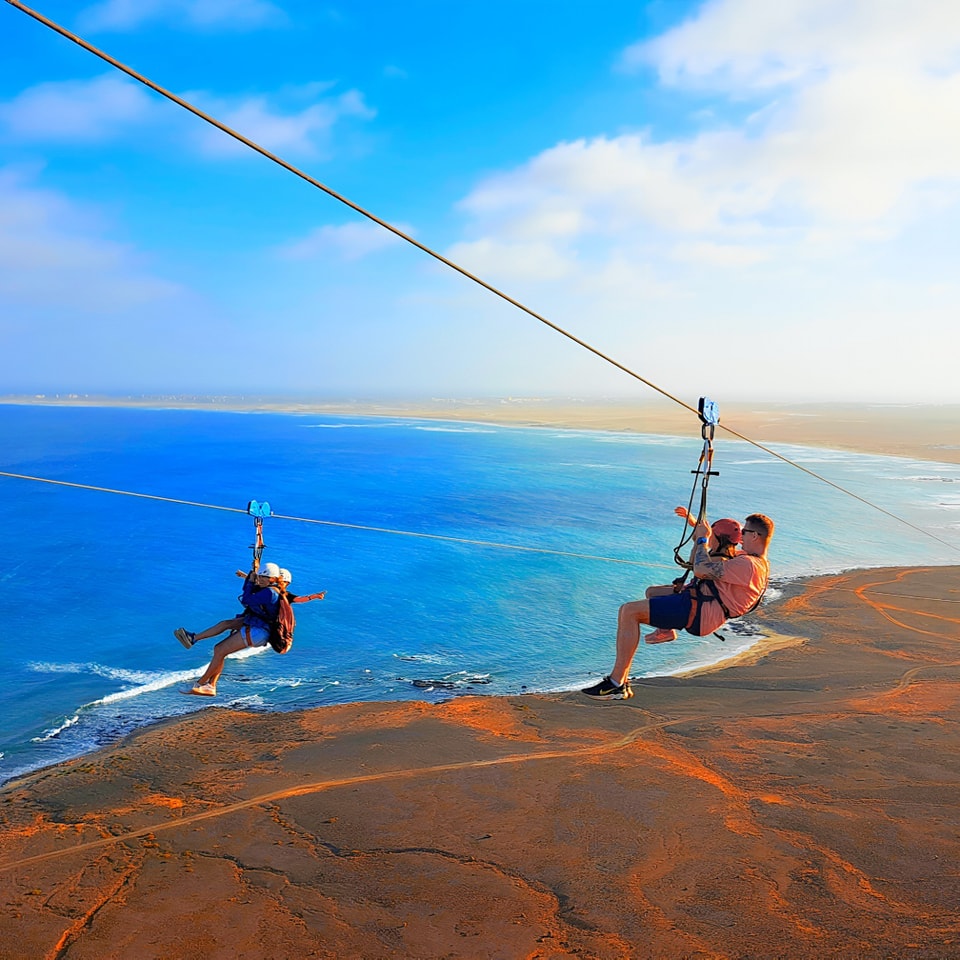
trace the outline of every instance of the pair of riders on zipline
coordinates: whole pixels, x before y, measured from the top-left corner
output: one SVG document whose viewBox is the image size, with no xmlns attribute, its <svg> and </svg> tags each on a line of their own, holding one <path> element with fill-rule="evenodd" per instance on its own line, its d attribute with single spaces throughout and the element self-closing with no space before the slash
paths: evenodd
<svg viewBox="0 0 960 960">
<path fill-rule="evenodd" d="M 765 591 L 769 576 L 768 547 L 774 531 L 774 521 L 762 514 L 750 514 L 742 525 L 731 519 L 718 520 L 712 527 L 706 520 L 696 523 L 682 506 L 675 511 L 695 525 L 694 535 L 696 539 L 690 562 L 694 579 L 687 585 L 682 578 L 672 584 L 647 588 L 645 599 L 625 603 L 619 608 L 614 668 L 604 679 L 582 691 L 589 696 L 598 698 L 627 699 L 634 695 L 629 680 L 630 668 L 640 640 L 642 624 L 657 628 L 645 639 L 648 644 L 675 640 L 679 629 L 700 637 L 715 632 L 728 620 L 745 615 L 758 605 Z"/>
<path fill-rule="evenodd" d="M 238 571 L 237 575 L 245 577 L 242 592 L 239 598 L 243 611 L 235 617 L 224 620 L 200 632 L 192 633 L 181 627 L 174 631 L 174 636 L 189 650 L 199 641 L 228 632 L 228 636 L 216 644 L 211 662 L 202 676 L 188 693 L 203 696 L 216 696 L 216 683 L 221 675 L 226 657 L 248 647 L 263 647 L 270 644 L 277 653 L 286 653 L 292 644 L 295 619 L 290 604 L 324 598 L 324 592 L 300 597 L 287 591 L 292 578 L 290 572 L 274 563 L 266 563 L 261 569 L 257 560 L 248 574 Z"/>
</svg>

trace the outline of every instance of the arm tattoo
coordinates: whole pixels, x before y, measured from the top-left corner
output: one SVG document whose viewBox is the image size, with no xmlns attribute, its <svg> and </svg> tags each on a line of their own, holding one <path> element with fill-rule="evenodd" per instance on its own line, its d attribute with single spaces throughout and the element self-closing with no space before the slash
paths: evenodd
<svg viewBox="0 0 960 960">
<path fill-rule="evenodd" d="M 705 545 L 697 545 L 694 559 L 695 575 L 715 580 L 720 580 L 723 576 L 725 560 L 721 559 L 711 559 Z"/>
</svg>

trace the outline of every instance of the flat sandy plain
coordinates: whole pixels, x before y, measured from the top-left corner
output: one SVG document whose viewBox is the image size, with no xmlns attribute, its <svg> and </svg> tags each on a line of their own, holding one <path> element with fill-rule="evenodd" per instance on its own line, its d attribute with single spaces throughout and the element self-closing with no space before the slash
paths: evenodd
<svg viewBox="0 0 960 960">
<path fill-rule="evenodd" d="M 70 397 L 0 397 L 0 403 L 28 403 L 42 405 L 126 406 L 380 416 L 398 416 L 536 426 L 547 426 L 700 437 L 700 423 L 696 413 L 698 397 L 684 399 L 691 409 L 667 401 L 630 403 L 621 401 L 540 399 L 532 398 L 468 399 L 426 399 L 411 401 L 311 401 L 229 396 L 210 398 L 180 396 L 117 398 L 74 395 Z M 769 404 L 725 403 L 721 405 L 720 427 L 716 432 L 717 443 L 730 436 L 726 428 L 759 443 L 788 443 L 960 463 L 960 404 Z"/>
<path fill-rule="evenodd" d="M 851 958 L 960 958 L 960 566 L 858 571 L 794 582 L 756 616 L 771 641 L 741 662 L 695 676 L 641 680 L 630 702 L 597 703 L 575 693 L 511 698 L 464 697 L 439 704 L 358 704 L 275 715 L 212 710 L 148 729 L 110 749 L 33 774 L 0 790 L 0 958 L 478 958 Z M 920 456 L 928 441 L 906 429 L 893 452 Z M 813 444 L 809 423 L 768 438 Z M 945 436 L 930 429 L 931 452 Z M 869 434 L 857 426 L 854 448 Z"/>
</svg>

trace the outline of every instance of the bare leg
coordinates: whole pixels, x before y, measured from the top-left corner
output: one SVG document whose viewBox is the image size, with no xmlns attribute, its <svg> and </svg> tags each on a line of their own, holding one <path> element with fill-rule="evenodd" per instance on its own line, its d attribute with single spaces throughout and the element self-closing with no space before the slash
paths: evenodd
<svg viewBox="0 0 960 960">
<path fill-rule="evenodd" d="M 203 675 L 197 682 L 197 686 L 209 683 L 215 688 L 224 667 L 224 663 L 227 656 L 245 648 L 247 644 L 241 633 L 237 631 L 232 633 L 215 645 L 212 659 Z"/>
<path fill-rule="evenodd" d="M 677 639 L 678 634 L 676 630 L 662 628 L 658 628 L 646 637 L 647 644 L 654 644 L 673 641 Z M 652 586 L 646 589 L 645 595 L 648 600 L 653 597 L 660 597 L 674 594 L 676 591 L 673 585 L 667 585 L 663 586 Z"/>
<path fill-rule="evenodd" d="M 231 619 L 221 621 L 207 629 L 195 634 L 194 638 L 194 642 L 206 639 L 211 638 L 227 631 L 234 631 L 239 630 L 243 620 L 242 615 Z"/>
<path fill-rule="evenodd" d="M 621 686 L 629 676 L 631 665 L 639 644 L 640 634 L 640 624 L 649 624 L 649 604 L 647 600 L 639 600 L 626 603 L 619 608 L 616 641 L 616 660 L 609 679 Z"/>
<path fill-rule="evenodd" d="M 645 592 L 645 596 L 648 600 L 653 597 L 666 596 L 676 593 L 676 591 L 673 585 L 649 586 Z"/>
</svg>

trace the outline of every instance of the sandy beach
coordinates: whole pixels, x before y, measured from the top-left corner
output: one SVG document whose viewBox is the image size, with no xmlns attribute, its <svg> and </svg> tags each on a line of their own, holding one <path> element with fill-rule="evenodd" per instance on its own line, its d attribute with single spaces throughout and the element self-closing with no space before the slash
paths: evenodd
<svg viewBox="0 0 960 960">
<path fill-rule="evenodd" d="M 563 958 L 940 958 L 960 956 L 960 744 L 957 740 L 960 654 L 960 567 L 871 570 L 797 582 L 760 616 L 765 631 L 781 640 L 759 658 L 698 676 L 641 680 L 631 701 L 599 704 L 575 693 L 500 699 L 468 696 L 441 704 L 360 704 L 292 714 L 255 714 L 213 710 L 146 731 L 110 749 L 30 776 L 0 792 L 0 957 L 7 958 Z"/>
<path fill-rule="evenodd" d="M 121 406 L 405 417 L 496 423 L 521 426 L 556 427 L 700 437 L 700 423 L 695 413 L 668 401 L 621 401 L 514 398 L 460 400 L 447 398 L 389 402 L 379 401 L 329 402 L 250 397 L 188 397 L 178 396 L 131 398 L 80 396 L 65 397 L 17 396 L 0 397 L 0 403 L 27 403 L 41 405 Z M 732 437 L 725 428 L 761 444 L 788 443 L 960 464 L 960 404 L 891 405 L 826 403 L 792 404 L 723 402 L 716 442 Z M 681 398 L 696 410 L 698 397 Z"/>
</svg>

